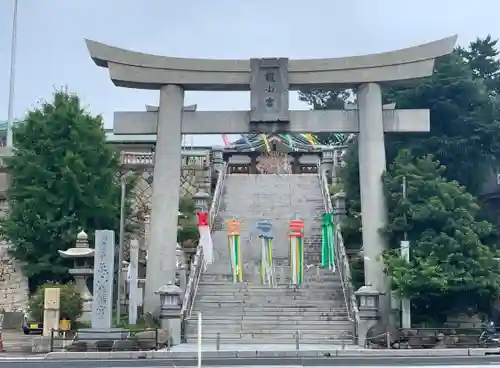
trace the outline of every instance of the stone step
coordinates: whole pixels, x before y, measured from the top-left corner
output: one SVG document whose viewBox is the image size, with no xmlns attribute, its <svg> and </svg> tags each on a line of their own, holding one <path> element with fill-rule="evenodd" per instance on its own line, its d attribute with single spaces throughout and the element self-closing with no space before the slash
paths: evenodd
<svg viewBox="0 0 500 368">
<path fill-rule="evenodd" d="M 244 324 L 248 324 L 259 325 L 288 323 L 294 325 L 300 325 L 307 324 L 312 326 L 317 325 L 328 325 L 338 323 L 351 323 L 348 318 L 347 314 L 329 317 L 309 316 L 306 317 L 302 316 L 297 316 L 294 318 L 286 317 L 268 316 L 260 318 L 255 318 L 255 316 L 238 316 L 237 318 L 233 318 L 226 316 L 208 316 L 205 314 L 202 315 L 203 324 L 218 324 L 216 325 L 235 324 L 239 325 Z M 193 322 L 196 318 L 188 320 L 188 323 L 196 323 Z"/>
<path fill-rule="evenodd" d="M 213 327 L 225 330 L 227 328 L 238 327 L 242 330 L 251 330 L 255 329 L 268 330 L 272 330 L 276 329 L 280 330 L 299 329 L 309 330 L 314 329 L 348 329 L 353 326 L 350 321 L 341 319 L 337 320 L 324 321 L 318 320 L 288 320 L 290 321 L 282 320 L 242 320 L 234 321 L 221 319 L 217 320 L 209 320 L 203 319 L 202 321 L 204 327 Z M 197 323 L 194 321 L 189 321 L 188 326 L 197 328 Z"/>
<path fill-rule="evenodd" d="M 344 300 L 342 292 L 334 293 L 317 293 L 310 293 L 294 294 L 292 295 L 284 293 L 270 294 L 251 294 L 243 293 L 221 294 L 216 294 L 198 293 L 195 300 L 200 302 L 207 301 L 217 301 L 224 303 L 227 301 L 241 301 L 239 302 L 251 301 L 257 303 L 262 302 L 263 304 L 276 303 L 283 299 L 299 301 L 299 302 L 315 300 L 335 301 L 340 302 Z"/>
<path fill-rule="evenodd" d="M 269 318 L 288 319 L 301 318 L 316 319 L 331 318 L 335 316 L 340 316 L 347 315 L 347 308 L 329 308 L 328 310 L 316 309 L 311 310 L 309 309 L 303 310 L 277 309 L 265 308 L 261 310 L 255 309 L 235 310 L 229 309 L 222 315 L 219 309 L 217 308 L 201 311 L 195 307 L 191 315 L 195 317 L 198 312 L 202 312 L 202 318 L 219 318 L 222 316 L 228 319 L 232 319 L 236 318 L 240 319 L 247 318 L 251 319 L 258 318 Z"/>
<path fill-rule="evenodd" d="M 346 335 L 346 331 L 354 327 L 351 325 L 340 325 L 336 328 L 335 326 L 313 326 L 313 327 L 304 325 L 298 326 L 288 326 L 284 325 L 271 325 L 267 327 L 261 325 L 249 326 L 227 326 L 214 326 L 216 325 L 203 326 L 203 333 L 207 335 L 219 333 L 222 336 L 237 334 L 240 335 L 251 335 L 276 334 L 276 331 L 280 331 L 280 333 L 285 335 L 294 336 L 297 331 L 302 335 L 314 335 L 315 338 L 321 338 L 324 336 L 328 336 L 337 337 Z M 188 325 L 185 331 L 188 335 L 197 335 L 197 325 L 192 326 Z"/>
<path fill-rule="evenodd" d="M 203 301 L 236 302 L 236 301 L 243 302 L 250 300 L 257 302 L 260 301 L 268 303 L 273 303 L 283 299 L 301 301 L 309 301 L 313 298 L 327 300 L 341 300 L 343 295 L 341 292 L 333 293 L 304 293 L 300 294 L 298 293 L 294 294 L 284 293 L 261 293 L 255 294 L 240 292 L 240 293 L 225 294 L 217 293 L 213 294 L 207 293 L 198 293 L 196 296 L 196 300 L 203 302 Z"/>
<path fill-rule="evenodd" d="M 280 330 L 266 332 L 262 331 L 248 332 L 230 332 L 232 333 L 214 332 L 211 331 L 207 332 L 202 331 L 202 339 L 216 339 L 219 335 L 220 341 L 235 340 L 254 340 L 257 344 L 260 339 L 269 339 L 277 341 L 288 340 L 294 344 L 296 340 L 296 331 Z M 319 342 L 338 341 L 350 341 L 352 334 L 348 334 L 341 331 L 331 331 L 330 333 L 320 334 L 311 331 L 303 333 L 299 331 L 299 341 L 315 341 Z M 197 331 L 190 331 L 186 334 L 188 338 L 196 338 L 198 335 Z"/>
<path fill-rule="evenodd" d="M 196 294 L 198 296 L 218 296 L 225 297 L 240 296 L 251 297 L 255 296 L 264 297 L 272 295 L 276 295 L 280 297 L 307 296 L 321 296 L 325 297 L 332 296 L 343 296 L 342 290 L 334 289 L 330 290 L 326 289 L 299 289 L 295 290 L 291 289 L 280 289 L 276 288 L 247 290 L 222 289 L 210 288 L 204 288 L 199 289 Z"/>
<path fill-rule="evenodd" d="M 224 285 L 233 287 L 258 289 L 273 289 L 268 285 L 264 285 L 260 282 L 256 280 L 256 282 L 246 282 L 246 281 L 235 283 L 232 280 L 232 275 L 220 274 L 202 274 L 202 276 L 199 285 L 205 285 L 217 287 L 224 286 Z M 314 277 L 304 277 L 304 283 L 300 285 L 295 285 L 291 283 L 291 279 L 287 278 L 283 280 L 278 277 L 276 281 L 279 288 L 304 289 L 323 286 L 334 287 L 342 287 L 341 279 L 337 276 L 325 276 L 317 279 Z"/>
<path fill-rule="evenodd" d="M 227 345 L 252 345 L 254 344 L 275 346 L 278 351 L 280 344 L 287 346 L 295 346 L 295 339 L 278 339 L 271 337 L 258 337 L 256 338 L 247 338 L 227 339 L 229 338 L 219 339 L 219 343 L 221 348 Z M 318 344 L 323 346 L 326 344 L 331 345 L 333 349 L 341 348 L 355 345 L 354 343 L 354 339 L 350 338 L 339 338 L 328 340 L 328 341 L 312 339 L 308 338 L 309 339 L 299 339 L 299 349 L 304 349 L 304 347 L 310 346 L 314 349 Z M 217 343 L 217 337 L 203 337 L 203 344 L 208 344 L 215 347 Z M 187 342 L 194 343 L 197 341 L 197 335 L 187 336 Z"/>
<path fill-rule="evenodd" d="M 229 300 L 221 302 L 216 300 L 197 301 L 201 304 L 208 306 L 213 306 L 222 305 L 230 307 L 238 308 L 253 307 L 260 307 L 265 308 L 269 307 L 276 308 L 297 308 L 295 309 L 305 308 L 332 307 L 336 305 L 341 306 L 343 301 L 339 300 L 320 300 L 310 301 L 292 300 L 288 300 L 284 298 L 277 303 L 269 304 L 271 303 L 265 303 L 265 304 L 260 301 L 250 301 L 247 303 L 243 303 L 239 300 L 231 301 Z"/>
<path fill-rule="evenodd" d="M 215 246 L 215 264 L 208 266 L 208 271 L 202 275 L 193 309 L 194 318 L 188 321 L 188 335 L 192 341 L 196 334 L 196 313 L 200 311 L 204 321 L 204 341 L 214 341 L 220 329 L 221 343 L 295 343 L 295 330 L 305 330 L 300 339 L 310 343 L 353 344 L 349 335 L 352 331 L 352 325 L 349 321 L 339 276 L 327 270 L 316 268 L 321 256 L 321 219 L 324 209 L 318 174 L 284 176 L 268 175 L 229 175 L 226 181 L 217 222 L 221 230 L 212 235 Z M 305 270 L 304 285 L 297 287 L 291 284 L 289 265 L 289 246 L 287 237 L 290 218 L 295 212 L 305 219 L 305 264 L 315 266 Z M 274 249 L 277 286 L 272 288 L 259 282 L 259 270 L 260 256 L 255 222 L 266 218 L 273 223 L 275 236 Z M 248 283 L 233 284 L 229 266 L 229 254 L 227 243 L 226 222 L 233 218 L 238 219 L 241 223 L 243 274 Z"/>
<path fill-rule="evenodd" d="M 301 315 L 308 312 L 315 314 L 319 316 L 324 315 L 330 315 L 337 312 L 342 309 L 345 310 L 347 309 L 342 305 L 321 306 L 321 307 L 316 306 L 312 307 L 300 307 L 290 306 L 287 308 L 272 305 L 260 306 L 246 306 L 238 308 L 234 306 L 203 303 L 198 304 L 196 302 L 193 310 L 193 314 L 200 312 L 202 315 L 233 315 L 248 316 L 260 313 L 265 316 L 273 314 L 284 313 L 294 313 L 297 315 Z"/>
<path fill-rule="evenodd" d="M 241 287 L 234 284 L 222 282 L 222 283 L 216 286 L 211 283 L 199 283 L 198 290 L 201 295 L 212 295 L 219 292 L 223 294 L 232 293 L 237 293 L 239 294 L 244 293 L 256 295 L 265 295 L 269 294 L 284 295 L 294 295 L 291 293 L 296 293 L 297 295 L 322 294 L 334 294 L 343 295 L 343 291 L 341 285 L 331 284 L 314 284 L 310 285 L 304 284 L 298 289 L 291 285 L 287 284 L 282 285 L 278 283 L 275 287 L 261 286 L 263 287 L 254 286 Z"/>
</svg>

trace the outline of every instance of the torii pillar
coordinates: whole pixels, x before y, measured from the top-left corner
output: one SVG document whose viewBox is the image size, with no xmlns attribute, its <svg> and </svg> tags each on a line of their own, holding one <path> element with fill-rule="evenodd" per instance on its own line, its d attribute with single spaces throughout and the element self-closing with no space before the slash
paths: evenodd
<svg viewBox="0 0 500 368">
<path fill-rule="evenodd" d="M 358 133 L 362 209 L 363 243 L 365 254 L 365 284 L 373 286 L 387 296 L 381 299 L 381 316 L 389 314 L 390 285 L 378 257 L 387 246 L 379 231 L 388 221 L 381 176 L 386 168 L 384 132 L 429 131 L 429 110 L 384 110 L 382 106 L 381 85 L 426 77 L 432 75 L 435 58 L 451 53 L 456 40 L 455 36 L 418 46 L 386 53 L 342 58 L 301 60 L 275 59 L 227 60 L 173 58 L 129 51 L 87 40 L 87 44 L 91 57 L 98 66 L 108 68 L 111 79 L 115 85 L 130 88 L 160 90 L 159 112 L 115 112 L 114 134 L 157 134 L 154 173 L 150 240 L 144 305 L 146 312 L 152 312 L 160 305 L 155 291 L 170 281 L 175 282 L 175 256 L 181 156 L 181 134 L 244 134 L 249 132 L 320 133 L 331 132 Z M 356 88 L 358 95 L 358 110 L 288 111 L 288 91 L 306 88 L 335 88 L 339 87 Z M 185 90 L 224 91 L 251 91 L 251 111 L 213 111 L 195 112 L 182 110 Z"/>
</svg>

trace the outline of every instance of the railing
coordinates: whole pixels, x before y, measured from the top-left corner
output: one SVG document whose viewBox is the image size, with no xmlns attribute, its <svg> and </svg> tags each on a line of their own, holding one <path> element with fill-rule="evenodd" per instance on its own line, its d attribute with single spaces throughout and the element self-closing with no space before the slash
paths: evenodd
<svg viewBox="0 0 500 368">
<path fill-rule="evenodd" d="M 335 224 L 335 240 L 334 244 L 335 252 L 335 259 L 337 268 L 340 275 L 343 294 L 347 309 L 349 318 L 353 322 L 354 328 L 354 334 L 357 339 L 357 329 L 359 322 L 359 314 L 356 299 L 352 285 L 352 280 L 348 258 L 347 254 L 341 233 L 341 229 L 340 224 Z M 318 172 L 323 198 L 324 200 L 325 212 L 330 213 L 334 213 L 335 210 L 332 204 L 328 186 L 328 182 L 325 173 L 321 168 L 320 162 L 318 165 Z"/>
<path fill-rule="evenodd" d="M 200 279 L 201 279 L 201 275 L 206 266 L 203 256 L 203 250 L 201 245 L 198 245 L 196 253 L 190 267 L 190 273 L 183 300 L 183 303 L 181 311 L 181 315 L 184 327 L 186 320 L 190 318 Z M 211 231 L 213 230 L 214 223 L 219 210 L 220 203 L 227 174 L 227 165 L 226 163 L 219 172 L 217 182 L 212 201 L 209 213 L 209 223 Z"/>
<path fill-rule="evenodd" d="M 154 153 L 134 152 L 120 152 L 120 165 L 137 165 L 152 166 L 154 163 Z"/>
</svg>

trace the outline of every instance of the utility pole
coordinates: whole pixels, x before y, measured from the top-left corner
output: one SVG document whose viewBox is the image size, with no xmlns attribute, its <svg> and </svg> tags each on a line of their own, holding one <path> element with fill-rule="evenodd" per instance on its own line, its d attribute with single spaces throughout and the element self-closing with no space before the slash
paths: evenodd
<svg viewBox="0 0 500 368">
<path fill-rule="evenodd" d="M 18 7 L 18 0 L 14 0 L 13 7 L 12 32 L 10 60 L 10 82 L 8 100 L 8 114 L 6 144 L 7 147 L 12 147 L 13 143 L 13 134 L 12 130 L 14 117 L 14 105 L 15 83 L 16 56 L 17 50 L 17 29 Z"/>
<path fill-rule="evenodd" d="M 409 298 L 405 298 L 401 300 L 402 308 L 401 322 L 402 328 L 407 329 L 411 329 L 411 303 Z M 410 260 L 410 243 L 407 239 L 407 233 L 405 229 L 403 240 L 400 243 L 401 258 L 409 262 Z M 407 197 L 407 188 L 406 177 L 403 176 L 402 189 L 403 198 L 406 199 Z M 405 226 L 407 223 L 407 217 L 405 212 L 404 218 Z"/>
</svg>

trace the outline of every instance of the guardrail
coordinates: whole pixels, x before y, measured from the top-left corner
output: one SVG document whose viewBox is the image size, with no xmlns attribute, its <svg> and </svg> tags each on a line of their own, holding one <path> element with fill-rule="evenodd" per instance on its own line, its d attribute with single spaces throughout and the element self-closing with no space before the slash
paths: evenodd
<svg viewBox="0 0 500 368">
<path fill-rule="evenodd" d="M 359 321 L 359 312 L 355 294 L 352 285 L 352 280 L 348 258 L 341 232 L 340 224 L 336 223 L 335 225 L 334 234 L 335 239 L 334 244 L 336 258 L 335 258 L 337 269 L 340 275 L 343 294 L 347 309 L 349 318 L 353 322 L 354 334 L 356 340 Z M 325 212 L 335 214 L 335 209 L 332 204 L 328 186 L 328 182 L 324 170 L 321 169 L 321 163 L 318 163 L 318 172 L 324 204 Z"/>
<path fill-rule="evenodd" d="M 182 308 L 181 311 L 182 324 L 181 329 L 182 340 L 185 340 L 184 335 L 185 325 L 186 321 L 190 318 L 202 272 L 207 267 L 203 258 L 203 250 L 201 245 L 198 245 L 194 258 L 191 264 L 189 278 L 184 295 Z M 217 182 L 212 201 L 209 213 L 209 223 L 211 231 L 213 232 L 214 223 L 220 207 L 220 203 L 227 174 L 227 164 L 224 164 L 223 168 L 219 172 Z"/>
<path fill-rule="evenodd" d="M 152 152 L 123 152 L 123 150 L 120 154 L 120 165 L 133 165 L 150 166 L 154 166 L 154 160 L 155 154 Z"/>
</svg>

